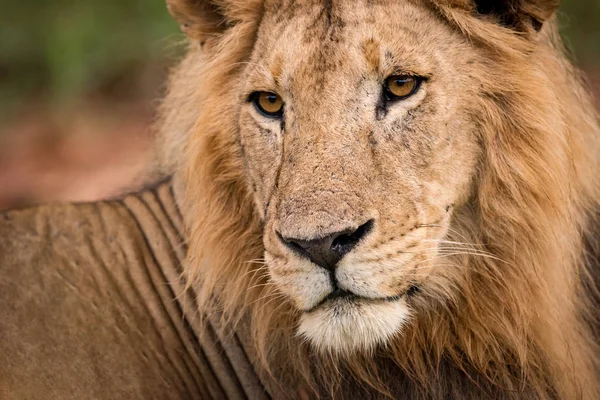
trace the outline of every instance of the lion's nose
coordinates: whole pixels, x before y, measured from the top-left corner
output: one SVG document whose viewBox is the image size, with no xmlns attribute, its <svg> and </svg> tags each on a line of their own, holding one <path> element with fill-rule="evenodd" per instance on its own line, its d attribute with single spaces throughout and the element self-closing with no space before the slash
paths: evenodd
<svg viewBox="0 0 600 400">
<path fill-rule="evenodd" d="M 373 221 L 371 220 L 356 229 L 349 229 L 333 233 L 321 238 L 306 240 L 284 237 L 278 233 L 279 238 L 286 246 L 302 256 L 306 257 L 316 264 L 327 269 L 334 269 L 343 256 L 352 250 L 359 242 L 372 229 Z"/>
</svg>

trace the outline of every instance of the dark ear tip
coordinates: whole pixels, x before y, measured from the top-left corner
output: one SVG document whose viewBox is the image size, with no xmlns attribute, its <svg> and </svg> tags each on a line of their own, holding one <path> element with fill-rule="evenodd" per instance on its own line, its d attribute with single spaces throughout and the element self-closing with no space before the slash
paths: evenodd
<svg viewBox="0 0 600 400">
<path fill-rule="evenodd" d="M 543 22 L 540 21 L 534 18 L 531 18 L 531 22 L 532 26 L 536 32 L 542 31 L 541 30 L 543 26 Z"/>
<path fill-rule="evenodd" d="M 222 25 L 225 18 L 219 11 L 218 6 L 214 5 L 213 1 L 203 0 L 166 0 L 166 5 L 168 10 L 172 16 L 179 24 L 181 31 L 190 38 L 198 41 L 203 40 L 207 36 L 223 31 Z"/>
<path fill-rule="evenodd" d="M 542 29 L 544 22 L 551 17 L 558 7 L 560 0 L 520 0 L 516 1 L 508 0 L 472 0 L 478 14 L 491 16 L 497 19 L 499 23 L 507 27 L 523 32 L 533 31 L 538 32 Z"/>
</svg>

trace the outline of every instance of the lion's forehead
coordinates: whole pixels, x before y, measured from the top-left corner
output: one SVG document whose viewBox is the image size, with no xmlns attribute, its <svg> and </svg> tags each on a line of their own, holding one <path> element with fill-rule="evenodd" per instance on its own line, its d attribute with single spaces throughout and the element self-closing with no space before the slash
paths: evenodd
<svg viewBox="0 0 600 400">
<path fill-rule="evenodd" d="M 301 93 L 310 96 L 328 90 L 354 92 L 359 85 L 371 76 L 379 75 L 402 69 L 426 75 L 439 63 L 435 59 L 449 31 L 433 14 L 428 8 L 408 2 L 355 2 L 351 7 L 339 1 L 304 1 L 287 3 L 278 7 L 268 7 L 260 27 L 252 62 L 252 74 L 255 80 L 270 81 L 273 85 L 295 94 Z"/>
</svg>

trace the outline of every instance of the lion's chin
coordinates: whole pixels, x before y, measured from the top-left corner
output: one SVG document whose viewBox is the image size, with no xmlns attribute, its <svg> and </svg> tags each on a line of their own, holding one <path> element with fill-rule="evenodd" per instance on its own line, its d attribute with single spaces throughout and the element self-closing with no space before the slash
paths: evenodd
<svg viewBox="0 0 600 400">
<path fill-rule="evenodd" d="M 325 303 L 314 310 L 303 314 L 298 329 L 298 335 L 309 340 L 311 344 L 321 351 L 345 355 L 349 355 L 359 352 L 371 351 L 378 346 L 386 343 L 396 334 L 400 332 L 403 325 L 410 315 L 409 311 L 403 299 L 392 301 L 374 301 L 339 299 Z"/>
</svg>

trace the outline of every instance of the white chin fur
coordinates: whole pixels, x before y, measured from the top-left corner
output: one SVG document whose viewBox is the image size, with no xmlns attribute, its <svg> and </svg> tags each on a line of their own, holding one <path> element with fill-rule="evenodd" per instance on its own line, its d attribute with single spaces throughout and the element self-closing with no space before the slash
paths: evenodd
<svg viewBox="0 0 600 400">
<path fill-rule="evenodd" d="M 394 302 L 376 302 L 361 300 L 338 299 L 324 304 L 317 309 L 309 313 L 305 313 L 301 318 L 298 330 L 299 335 L 309 340 L 318 350 L 347 355 L 352 353 L 373 350 L 376 346 L 386 343 L 390 338 L 401 330 L 403 324 L 410 316 L 409 310 L 402 299 Z"/>
</svg>

